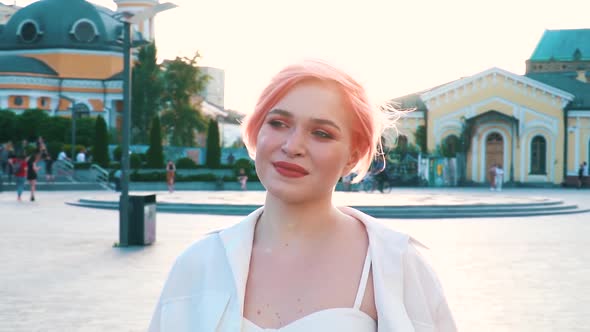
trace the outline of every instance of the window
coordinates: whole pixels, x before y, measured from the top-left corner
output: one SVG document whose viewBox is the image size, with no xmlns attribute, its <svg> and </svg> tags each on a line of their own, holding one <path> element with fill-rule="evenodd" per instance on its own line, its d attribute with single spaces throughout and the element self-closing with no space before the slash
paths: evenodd
<svg viewBox="0 0 590 332">
<path fill-rule="evenodd" d="M 532 141 L 531 146 L 531 170 L 530 174 L 534 174 L 545 175 L 546 173 L 546 141 L 544 137 L 540 136 L 535 136 Z"/>
<path fill-rule="evenodd" d="M 18 106 L 22 106 L 23 104 L 23 98 L 21 96 L 18 96 L 14 97 L 14 105 Z"/>
<path fill-rule="evenodd" d="M 77 41 L 81 42 L 88 43 L 92 42 L 97 36 L 97 31 L 96 27 L 93 22 L 86 19 L 80 19 L 74 24 L 72 29 L 70 32 L 74 37 Z"/>
<path fill-rule="evenodd" d="M 37 39 L 42 33 L 39 28 L 38 24 L 32 20 L 24 20 L 20 25 L 18 29 L 17 35 L 19 36 L 21 40 L 27 43 L 31 43 L 37 40 Z"/>
<path fill-rule="evenodd" d="M 40 106 L 42 107 L 46 107 L 48 105 L 48 101 L 46 97 L 41 97 L 40 100 Z"/>
<path fill-rule="evenodd" d="M 85 117 L 88 117 L 90 114 L 90 110 L 87 105 L 80 103 L 79 103 L 75 105 L 73 109 L 75 113 L 75 118 L 78 119 Z"/>
</svg>

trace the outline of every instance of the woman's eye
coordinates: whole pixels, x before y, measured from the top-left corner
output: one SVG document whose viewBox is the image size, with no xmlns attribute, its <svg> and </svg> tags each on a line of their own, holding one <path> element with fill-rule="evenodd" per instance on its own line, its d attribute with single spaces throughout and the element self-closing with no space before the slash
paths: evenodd
<svg viewBox="0 0 590 332">
<path fill-rule="evenodd" d="M 286 125 L 285 123 L 279 120 L 269 120 L 268 123 L 270 126 L 278 128 L 283 127 L 287 126 Z"/>
<path fill-rule="evenodd" d="M 313 132 L 313 134 L 319 137 L 324 138 L 332 138 L 334 137 L 330 134 L 324 131 L 318 130 L 317 130 Z"/>
</svg>

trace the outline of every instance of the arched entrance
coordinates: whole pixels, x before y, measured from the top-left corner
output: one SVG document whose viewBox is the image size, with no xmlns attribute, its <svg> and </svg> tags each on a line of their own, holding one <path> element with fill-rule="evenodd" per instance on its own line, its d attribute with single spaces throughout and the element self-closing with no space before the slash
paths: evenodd
<svg viewBox="0 0 590 332">
<path fill-rule="evenodd" d="M 494 165 L 502 164 L 503 162 L 503 157 L 504 153 L 503 148 L 504 145 L 503 138 L 500 134 L 496 132 L 492 132 L 487 136 L 486 141 L 486 151 L 485 162 L 486 168 L 485 168 L 487 175 L 486 177 L 489 182 L 490 180 L 488 170 Z M 505 167 L 504 165 L 501 167 Z"/>
</svg>

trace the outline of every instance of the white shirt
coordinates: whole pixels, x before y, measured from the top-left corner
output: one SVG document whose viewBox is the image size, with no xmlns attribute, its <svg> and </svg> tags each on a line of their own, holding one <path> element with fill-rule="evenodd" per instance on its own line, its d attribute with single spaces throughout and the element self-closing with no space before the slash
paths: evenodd
<svg viewBox="0 0 590 332">
<path fill-rule="evenodd" d="M 76 161 L 79 162 L 85 162 L 86 160 L 85 154 L 83 152 L 79 152 L 76 157 Z"/>
<path fill-rule="evenodd" d="M 149 327 L 149 332 L 185 332 L 192 331 L 215 332 L 238 332 L 244 329 L 243 307 L 255 226 L 263 208 L 259 208 L 240 222 L 220 232 L 213 233 L 196 242 L 178 257 L 167 279 Z M 341 211 L 363 222 L 368 232 L 377 314 L 377 332 L 457 332 L 456 327 L 439 282 L 435 274 L 416 249 L 417 242 L 406 235 L 389 229 L 371 217 L 355 209 L 343 207 Z"/>
<path fill-rule="evenodd" d="M 58 155 L 58 160 L 67 160 L 67 156 L 65 152 L 63 151 L 61 151 Z"/>
</svg>

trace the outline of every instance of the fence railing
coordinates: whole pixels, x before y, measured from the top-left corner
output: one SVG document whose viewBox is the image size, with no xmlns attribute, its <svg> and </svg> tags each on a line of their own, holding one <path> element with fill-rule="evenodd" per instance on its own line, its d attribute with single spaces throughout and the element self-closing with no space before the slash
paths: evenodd
<svg viewBox="0 0 590 332">
<path fill-rule="evenodd" d="M 74 165 L 70 161 L 64 160 L 57 160 L 54 164 L 55 169 L 57 177 L 58 176 L 63 176 L 65 177 L 72 182 L 77 182 L 75 178 L 74 177 Z"/>
<path fill-rule="evenodd" d="M 114 189 L 112 185 L 109 180 L 109 172 L 98 165 L 97 164 L 93 164 L 90 166 L 90 170 L 95 181 L 97 183 L 102 187 L 105 189 L 110 190 L 114 190 Z"/>
</svg>

